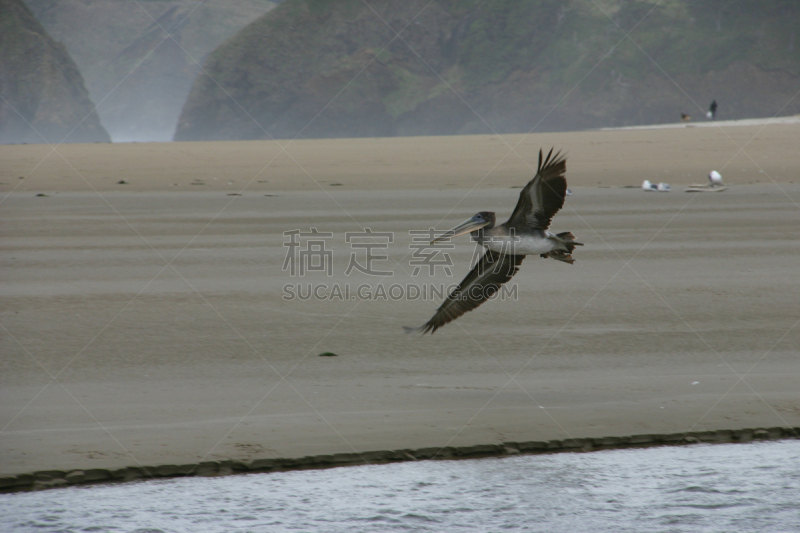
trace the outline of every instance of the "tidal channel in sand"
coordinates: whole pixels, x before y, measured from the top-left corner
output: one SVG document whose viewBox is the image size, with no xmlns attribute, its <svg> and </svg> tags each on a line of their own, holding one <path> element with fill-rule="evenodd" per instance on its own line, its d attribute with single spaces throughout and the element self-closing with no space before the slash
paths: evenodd
<svg viewBox="0 0 800 533">
<path fill-rule="evenodd" d="M 12 533 L 97 530 L 164 533 L 225 532 L 236 530 L 270 533 L 308 531 L 375 533 L 415 531 L 511 531 L 544 532 L 592 531 L 597 533 L 648 532 L 678 533 L 748 531 L 774 533 L 800 530 L 800 440 L 781 442 L 608 451 L 589 454 L 569 454 L 362 466 L 353 468 L 262 474 L 214 479 L 175 479 L 0 496 L 0 519 Z"/>
</svg>

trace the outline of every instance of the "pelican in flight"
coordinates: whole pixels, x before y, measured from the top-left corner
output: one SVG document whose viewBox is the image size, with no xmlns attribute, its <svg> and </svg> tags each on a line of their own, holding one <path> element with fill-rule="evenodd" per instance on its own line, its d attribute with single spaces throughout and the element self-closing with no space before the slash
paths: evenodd
<svg viewBox="0 0 800 533">
<path fill-rule="evenodd" d="M 552 217 L 563 207 L 567 189 L 565 176 L 566 168 L 565 158 L 551 149 L 545 159 L 540 149 L 537 174 L 522 190 L 516 207 L 507 222 L 495 227 L 495 212 L 479 212 L 468 220 L 433 240 L 431 244 L 437 241 L 470 233 L 473 240 L 487 249 L 481 260 L 448 296 L 428 322 L 417 328 L 403 327 L 407 333 L 433 333 L 439 328 L 476 308 L 496 293 L 500 286 L 510 280 L 516 273 L 525 256 L 537 254 L 544 258 L 550 258 L 571 264 L 575 262 L 571 255 L 575 247 L 583 244 L 575 241 L 575 236 L 570 232 L 554 234 L 548 230 Z"/>
</svg>

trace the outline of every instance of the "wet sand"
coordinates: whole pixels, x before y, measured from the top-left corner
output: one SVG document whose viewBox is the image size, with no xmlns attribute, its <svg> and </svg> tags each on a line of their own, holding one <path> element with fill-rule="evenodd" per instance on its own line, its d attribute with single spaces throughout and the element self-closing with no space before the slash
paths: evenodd
<svg viewBox="0 0 800 533">
<path fill-rule="evenodd" d="M 2 400 L 0 404 L 0 475 L 221 461 L 303 457 L 312 455 L 746 428 L 800 426 L 800 254 L 797 231 L 800 214 L 800 124 L 782 124 L 500 136 L 311 141 L 279 142 L 129 144 L 125 145 L 0 146 L 0 229 L 2 252 Z M 538 147 L 555 145 L 568 151 L 568 181 L 574 193 L 552 225 L 555 231 L 573 230 L 587 246 L 578 250 L 575 266 L 529 257 L 509 285 L 517 296 L 489 302 L 429 337 L 405 336 L 401 325 L 420 325 L 432 315 L 441 298 L 405 298 L 409 286 L 437 287 L 462 280 L 475 249 L 466 238 L 455 243 L 452 270 L 414 273 L 410 230 L 447 229 L 480 209 L 508 216 L 535 163 Z M 285 270 L 287 230 L 330 232 L 331 276 L 317 271 L 298 277 Z M 395 234 L 372 266 L 392 276 L 345 275 L 352 252 L 363 265 L 365 251 L 348 245 L 345 234 L 365 229 Z M 685 194 L 684 186 L 703 182 L 714 168 L 731 188 L 718 194 Z M 320 298 L 285 300 L 287 284 L 296 292 L 326 284 Z M 638 188 L 643 179 L 671 183 L 672 193 L 646 193 Z M 352 300 L 328 295 L 347 286 L 370 286 Z"/>
</svg>

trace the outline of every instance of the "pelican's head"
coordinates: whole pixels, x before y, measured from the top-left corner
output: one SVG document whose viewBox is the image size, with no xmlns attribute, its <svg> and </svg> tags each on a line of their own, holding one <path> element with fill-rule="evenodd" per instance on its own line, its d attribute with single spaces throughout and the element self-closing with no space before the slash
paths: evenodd
<svg viewBox="0 0 800 533">
<path fill-rule="evenodd" d="M 432 240 L 431 244 L 443 239 L 454 238 L 467 233 L 480 231 L 484 229 L 490 229 L 494 227 L 496 218 L 494 212 L 489 212 L 483 211 L 478 213 L 460 225 L 446 232 L 442 235 Z"/>
</svg>

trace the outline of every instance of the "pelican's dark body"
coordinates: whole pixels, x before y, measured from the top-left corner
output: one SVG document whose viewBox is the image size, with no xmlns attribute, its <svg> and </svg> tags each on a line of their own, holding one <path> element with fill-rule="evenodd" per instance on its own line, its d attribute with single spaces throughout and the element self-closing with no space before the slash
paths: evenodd
<svg viewBox="0 0 800 533">
<path fill-rule="evenodd" d="M 496 226 L 496 213 L 485 211 L 479 212 L 467 221 L 434 240 L 456 237 L 470 232 L 472 240 L 488 249 L 481 260 L 448 296 L 431 319 L 420 328 L 405 328 L 407 332 L 433 333 L 440 327 L 477 307 L 492 295 L 517 272 L 519 266 L 526 255 L 538 255 L 572 264 L 574 260 L 571 255 L 576 246 L 581 245 L 570 232 L 555 234 L 547 230 L 552 218 L 563 205 L 566 194 L 566 159 L 551 150 L 545 159 L 540 150 L 537 174 L 521 191 L 518 203 L 508 221 Z"/>
</svg>

